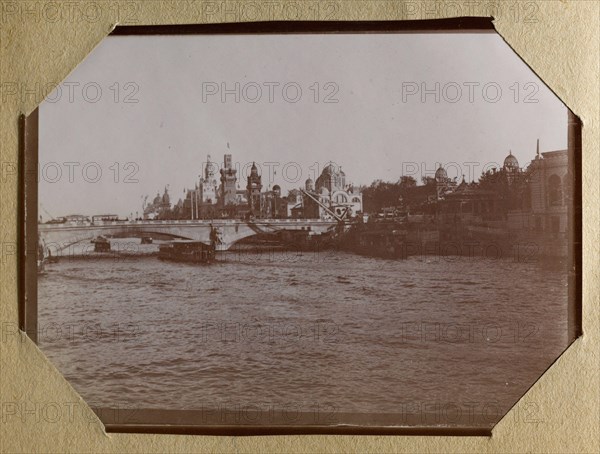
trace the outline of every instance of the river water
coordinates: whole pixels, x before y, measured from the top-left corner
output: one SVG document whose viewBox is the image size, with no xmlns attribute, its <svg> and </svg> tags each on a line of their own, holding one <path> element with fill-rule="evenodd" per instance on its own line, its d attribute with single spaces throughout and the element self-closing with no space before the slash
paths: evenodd
<svg viewBox="0 0 600 454">
<path fill-rule="evenodd" d="M 216 265 L 203 265 L 163 262 L 152 256 L 105 258 L 67 258 L 47 266 L 47 273 L 38 278 L 39 340 L 41 348 L 90 406 L 181 409 L 238 405 L 271 405 L 291 402 L 303 410 L 316 403 L 330 405 L 335 411 L 357 413 L 396 413 L 401 406 L 446 404 L 504 415 L 567 346 L 567 286 L 565 270 L 548 268 L 541 262 L 521 263 L 512 259 L 473 257 L 412 257 L 406 260 L 383 260 L 338 252 L 298 253 L 224 254 Z M 491 402 L 497 410 L 484 409 Z"/>
</svg>

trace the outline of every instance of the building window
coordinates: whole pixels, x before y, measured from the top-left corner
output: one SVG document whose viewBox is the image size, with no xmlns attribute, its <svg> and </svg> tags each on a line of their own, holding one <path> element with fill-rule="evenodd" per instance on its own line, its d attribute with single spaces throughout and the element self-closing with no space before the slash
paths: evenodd
<svg viewBox="0 0 600 454">
<path fill-rule="evenodd" d="M 347 201 L 347 197 L 343 194 L 338 194 L 336 197 L 336 202 L 339 203 L 346 203 Z"/>
<path fill-rule="evenodd" d="M 549 177 L 548 182 L 548 186 L 549 206 L 557 206 L 562 205 L 562 184 L 561 180 L 559 176 L 554 174 Z"/>
</svg>

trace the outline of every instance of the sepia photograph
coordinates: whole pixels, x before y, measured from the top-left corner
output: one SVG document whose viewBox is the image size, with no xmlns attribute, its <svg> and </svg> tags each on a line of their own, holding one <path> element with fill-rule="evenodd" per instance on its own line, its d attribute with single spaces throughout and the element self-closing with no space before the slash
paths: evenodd
<svg viewBox="0 0 600 454">
<path fill-rule="evenodd" d="M 34 295 L 37 345 L 112 431 L 155 431 L 197 433 L 266 433 L 378 431 L 384 433 L 488 434 L 581 333 L 579 288 L 580 194 L 576 187 L 581 157 L 581 126 L 579 120 L 494 29 L 346 30 L 338 32 L 212 31 L 178 33 L 177 27 L 141 33 L 127 27 L 108 36 L 61 82 L 26 121 L 36 137 L 35 192 L 26 194 L 36 216 L 27 220 L 38 251 L 26 286 Z M 540 409 L 532 402 L 520 416 L 539 421 Z"/>
</svg>

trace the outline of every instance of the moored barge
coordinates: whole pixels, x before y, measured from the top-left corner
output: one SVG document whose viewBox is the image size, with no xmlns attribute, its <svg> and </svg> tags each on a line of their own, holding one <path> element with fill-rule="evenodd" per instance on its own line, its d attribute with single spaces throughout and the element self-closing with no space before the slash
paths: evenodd
<svg viewBox="0 0 600 454">
<path fill-rule="evenodd" d="M 159 259 L 182 262 L 201 263 L 209 263 L 215 260 L 215 248 L 214 244 L 210 245 L 205 244 L 199 241 L 189 240 L 176 240 L 159 245 L 159 251 L 158 255 Z"/>
<path fill-rule="evenodd" d="M 340 244 L 340 248 L 364 256 L 377 257 L 391 259 L 405 259 L 407 255 L 406 244 L 407 231 L 405 227 L 399 223 L 382 221 L 383 222 L 373 222 L 365 224 L 354 224 L 349 231 L 343 235 Z"/>
<path fill-rule="evenodd" d="M 94 244 L 94 252 L 109 252 L 111 249 L 111 244 L 109 240 L 105 237 L 101 235 L 99 235 L 90 242 Z"/>
</svg>

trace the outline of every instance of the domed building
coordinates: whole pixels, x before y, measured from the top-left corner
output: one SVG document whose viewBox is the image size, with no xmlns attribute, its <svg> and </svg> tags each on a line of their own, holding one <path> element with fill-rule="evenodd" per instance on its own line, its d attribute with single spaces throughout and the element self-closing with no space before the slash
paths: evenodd
<svg viewBox="0 0 600 454">
<path fill-rule="evenodd" d="M 444 195 L 453 192 L 456 188 L 456 179 L 452 179 L 448 177 L 447 172 L 441 164 L 437 170 L 436 170 L 434 178 L 436 186 L 438 199 L 443 198 Z"/>
<path fill-rule="evenodd" d="M 309 178 L 305 183 L 304 212 L 304 218 L 309 218 L 332 219 L 338 217 L 354 217 L 363 210 L 362 203 L 362 194 L 351 186 L 346 184 L 346 176 L 342 169 L 329 162 L 323 170 L 321 174 L 317 179 L 313 189 L 312 180 Z"/>
<path fill-rule="evenodd" d="M 169 188 L 165 187 L 162 197 L 161 197 L 159 192 L 153 200 L 153 202 L 143 207 L 143 215 L 144 219 L 152 219 L 163 218 L 168 217 L 171 209 L 170 197 L 168 193 L 168 189 Z"/>
<path fill-rule="evenodd" d="M 166 208 L 170 208 L 171 205 L 170 200 L 170 196 L 169 196 L 167 188 L 165 187 L 164 193 L 161 199 L 161 207 Z"/>
<path fill-rule="evenodd" d="M 505 158 L 503 166 L 504 170 L 509 171 L 518 171 L 519 169 L 519 164 L 517 159 L 513 154 L 512 156 L 512 151 L 509 151 L 509 155 Z"/>
<path fill-rule="evenodd" d="M 509 229 L 517 233 L 526 241 L 535 241 L 541 248 L 538 254 L 568 257 L 569 213 L 572 194 L 572 175 L 570 171 L 568 149 L 540 152 L 540 144 L 538 139 L 534 158 L 522 171 L 518 166 L 518 162 L 511 152 L 504 161 L 504 169 L 509 177 L 522 172 L 528 174 L 529 178 L 524 186 L 525 190 L 521 195 L 525 202 L 519 207 L 510 210 L 507 217 Z"/>
<path fill-rule="evenodd" d="M 439 168 L 436 170 L 435 174 L 435 178 L 436 182 L 441 183 L 445 183 L 449 181 L 446 170 L 443 168 L 441 164 L 440 164 Z"/>
<path fill-rule="evenodd" d="M 314 191 L 314 187 L 315 188 L 313 180 L 310 178 L 308 178 L 305 182 L 305 190 L 309 192 L 310 192 Z"/>
<path fill-rule="evenodd" d="M 509 183 L 512 183 L 515 177 L 520 171 L 519 163 L 516 157 L 512 155 L 512 151 L 509 151 L 509 155 L 504 159 L 503 169 L 506 174 Z"/>
<path fill-rule="evenodd" d="M 345 174 L 340 168 L 336 168 L 335 164 L 329 163 L 323 170 L 321 174 L 316 181 L 315 189 L 318 193 L 322 187 L 326 187 L 330 194 L 338 190 L 343 190 L 345 187 Z"/>
</svg>

